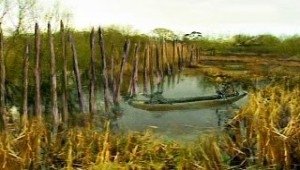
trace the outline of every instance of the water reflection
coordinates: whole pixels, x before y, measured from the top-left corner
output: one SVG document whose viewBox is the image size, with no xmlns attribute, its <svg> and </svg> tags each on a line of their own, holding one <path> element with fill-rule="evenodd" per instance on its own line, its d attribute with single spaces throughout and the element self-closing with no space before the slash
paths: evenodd
<svg viewBox="0 0 300 170">
<path fill-rule="evenodd" d="M 204 109 L 163 111 L 152 112 L 134 108 L 124 102 L 121 106 L 124 112 L 122 116 L 118 118 L 117 123 L 120 129 L 125 131 L 129 130 L 138 131 L 143 131 L 147 129 L 153 129 L 156 133 L 160 134 L 165 138 L 188 140 L 193 139 L 201 133 L 214 130 L 219 130 L 224 124 L 228 118 L 232 116 L 233 112 L 248 99 L 244 98 L 233 105 L 228 105 Z M 187 76 L 189 75 L 178 75 L 171 77 L 166 77 L 165 81 L 153 87 L 153 92 L 161 92 L 164 98 L 169 98 L 193 97 L 200 96 L 215 95 L 215 84 L 206 77 L 201 75 Z M 138 95 L 136 99 L 145 99 L 145 95 Z"/>
</svg>

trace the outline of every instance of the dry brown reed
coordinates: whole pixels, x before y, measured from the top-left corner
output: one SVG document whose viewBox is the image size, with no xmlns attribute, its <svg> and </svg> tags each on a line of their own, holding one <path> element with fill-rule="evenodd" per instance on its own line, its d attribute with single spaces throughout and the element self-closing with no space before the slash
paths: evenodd
<svg viewBox="0 0 300 170">
<path fill-rule="evenodd" d="M 24 127 L 18 134 L 12 134 L 7 132 L 3 132 L 0 137 L 0 148 L 1 146 L 0 155 L 1 162 L 0 165 L 1 169 L 24 169 L 37 167 L 42 165 L 42 159 L 40 155 L 42 154 L 42 147 L 45 147 L 48 142 L 46 129 L 44 124 L 39 123 L 39 121 L 35 121 L 29 125 Z"/>
<path fill-rule="evenodd" d="M 224 133 L 212 134 L 199 137 L 199 139 L 193 143 L 184 144 L 172 141 L 165 141 L 148 131 L 142 133 L 134 132 L 129 132 L 126 134 L 121 134 L 111 131 L 108 122 L 103 130 L 93 127 L 74 127 L 66 129 L 60 126 L 56 135 L 45 124 L 38 121 L 32 121 L 22 129 L 14 129 L 13 133 L 3 132 L 0 136 L 0 169 L 38 169 L 42 168 L 63 169 L 174 169 L 217 169 L 240 168 L 271 168 L 290 169 L 300 162 L 300 135 L 299 131 L 300 127 L 300 107 L 299 103 L 300 99 L 300 90 L 298 85 L 288 88 L 282 85 L 268 87 L 260 91 L 253 91 L 249 96 L 249 101 L 226 126 Z"/>
<path fill-rule="evenodd" d="M 265 89 L 251 94 L 248 104 L 239 112 L 228 127 L 231 135 L 227 140 L 227 149 L 232 158 L 237 158 L 231 163 L 241 166 L 249 166 L 250 163 L 271 168 L 278 168 L 291 169 L 300 163 L 300 142 L 299 144 L 300 134 L 299 132 L 300 128 L 300 107 L 299 103 L 300 99 L 300 92 L 299 85 L 297 85 L 292 89 L 287 89 L 283 86 L 278 86 L 268 87 Z"/>
<path fill-rule="evenodd" d="M 101 131 L 90 127 L 84 127 L 82 128 L 76 127 L 60 131 L 55 135 L 47 129 L 46 125 L 37 121 L 32 121 L 23 130 L 18 133 L 3 133 L 0 137 L 0 161 L 0 165 L 1 169 L 39 169 L 43 168 L 60 169 L 74 169 L 78 168 L 83 169 L 173 169 L 177 168 L 182 169 L 224 169 L 225 166 L 222 159 L 222 154 L 216 139 L 213 135 L 203 138 L 193 144 L 187 145 L 182 144 L 171 141 L 165 141 L 148 131 L 142 133 L 136 132 L 130 132 L 126 134 L 116 134 L 109 129 L 110 125 L 107 123 L 105 130 Z"/>
</svg>

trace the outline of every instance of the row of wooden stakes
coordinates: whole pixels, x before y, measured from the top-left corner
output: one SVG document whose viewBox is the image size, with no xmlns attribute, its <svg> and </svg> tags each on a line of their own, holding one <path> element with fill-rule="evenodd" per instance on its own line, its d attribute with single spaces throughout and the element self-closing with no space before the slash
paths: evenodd
<svg viewBox="0 0 300 170">
<path fill-rule="evenodd" d="M 50 23 L 48 23 L 48 30 L 47 32 L 49 44 L 51 61 L 50 63 L 51 71 L 51 110 L 53 118 L 55 124 L 68 120 L 68 103 L 67 48 L 71 48 L 73 64 L 72 64 L 75 77 L 79 108 L 81 113 L 97 114 L 96 95 L 96 84 L 97 76 L 101 76 L 102 80 L 104 93 L 105 113 L 110 113 L 113 105 L 119 105 L 120 99 L 120 94 L 125 66 L 129 56 L 130 46 L 130 41 L 126 40 L 124 46 L 120 64 L 120 68 L 116 77 L 114 71 L 114 59 L 111 55 L 111 61 L 110 66 L 108 66 L 104 39 L 102 30 L 99 26 L 98 33 L 98 46 L 100 50 L 98 55 L 96 55 L 96 35 L 94 27 L 90 34 L 90 55 L 89 78 L 89 108 L 87 112 L 84 108 L 84 97 L 80 70 L 78 64 L 78 58 L 75 41 L 70 32 L 65 30 L 63 22 L 61 22 L 60 30 L 61 48 L 60 48 L 63 60 L 62 77 L 62 111 L 59 111 L 58 107 L 57 78 L 56 55 L 53 36 Z M 196 65 L 199 58 L 199 49 L 173 41 L 171 45 L 172 47 L 172 55 L 168 55 L 168 45 L 163 39 L 160 44 L 153 40 L 143 44 L 139 43 L 134 44 L 134 50 L 132 62 L 131 76 L 129 84 L 129 95 L 132 97 L 136 95 L 138 91 L 138 73 L 142 66 L 143 82 L 143 93 L 148 93 L 147 87 L 149 82 L 153 84 L 153 75 L 158 79 L 157 83 L 161 83 L 165 75 L 175 74 L 176 71 L 180 71 L 186 66 L 191 66 Z M 39 25 L 35 24 L 34 49 L 35 61 L 34 65 L 35 89 L 35 94 L 34 115 L 39 119 L 43 119 L 41 84 L 41 35 Z M 0 106 L 1 110 L 0 123 L 1 129 L 5 129 L 5 116 L 6 112 L 5 97 L 5 74 L 4 43 L 2 30 L 1 28 L 0 43 Z M 28 90 L 29 62 L 30 48 L 27 42 L 24 58 L 23 67 L 23 86 L 21 119 L 22 125 L 28 121 Z M 97 74 L 96 57 L 98 56 L 101 61 L 101 74 Z M 139 60 L 143 54 L 143 62 L 139 68 Z M 144 52 L 141 50 L 143 45 Z"/>
</svg>

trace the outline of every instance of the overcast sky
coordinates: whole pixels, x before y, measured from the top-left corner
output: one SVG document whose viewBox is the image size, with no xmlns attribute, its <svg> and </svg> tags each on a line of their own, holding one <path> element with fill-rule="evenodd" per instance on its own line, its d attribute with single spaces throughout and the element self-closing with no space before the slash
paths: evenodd
<svg viewBox="0 0 300 170">
<path fill-rule="evenodd" d="M 278 35 L 291 35 L 300 33 L 300 0 L 63 0 L 64 4 L 68 9 L 72 10 L 73 16 L 73 25 L 79 28 L 88 28 L 92 26 L 102 25 L 106 26 L 111 24 L 130 25 L 139 30 L 146 33 L 155 28 L 160 27 L 168 28 L 178 32 L 182 32 L 199 31 L 205 34 L 223 34 L 228 35 L 240 33 L 253 34 L 271 33 Z"/>
</svg>

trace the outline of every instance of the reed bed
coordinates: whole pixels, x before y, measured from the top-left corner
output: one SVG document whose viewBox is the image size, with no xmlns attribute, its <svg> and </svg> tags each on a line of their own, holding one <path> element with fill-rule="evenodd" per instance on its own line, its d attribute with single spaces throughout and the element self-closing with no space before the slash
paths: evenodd
<svg viewBox="0 0 300 170">
<path fill-rule="evenodd" d="M 84 127 L 73 127 L 67 128 L 60 126 L 55 134 L 49 127 L 47 123 L 36 120 L 30 121 L 26 126 L 21 128 L 15 127 L 11 130 L 7 130 L 0 135 L 0 165 L 1 169 L 39 169 L 43 168 L 52 169 L 227 169 L 252 168 L 287 169 L 296 168 L 300 162 L 300 135 L 299 131 L 300 127 L 300 107 L 299 103 L 300 99 L 300 87 L 295 83 L 293 87 L 287 88 L 281 85 L 266 88 L 259 91 L 254 91 L 249 94 L 249 101 L 228 123 L 224 128 L 223 133 L 203 135 L 193 142 L 187 144 L 174 141 L 166 141 L 149 131 L 143 132 L 129 132 L 125 134 L 121 134 L 110 130 L 110 126 L 108 122 L 103 129 L 90 126 Z"/>
<path fill-rule="evenodd" d="M 278 86 L 268 87 L 260 91 L 254 93 L 250 95 L 250 99 L 248 103 L 232 120 L 227 129 L 229 136 L 226 143 L 227 153 L 233 158 L 230 163 L 242 167 L 246 167 L 252 165 L 278 169 L 289 169 L 299 167 L 300 159 L 299 150 L 300 142 L 299 144 L 300 135 L 299 131 L 300 125 L 299 126 L 300 116 L 299 118 L 300 108 L 299 102 L 300 100 L 300 90 L 299 85 L 296 84 L 291 90 L 283 86 Z"/>
<path fill-rule="evenodd" d="M 201 138 L 196 142 L 188 146 L 184 144 L 177 143 L 173 141 L 165 141 L 148 131 L 142 133 L 132 132 L 125 134 L 118 134 L 111 132 L 108 127 L 103 131 L 90 128 L 73 128 L 64 130 L 55 134 L 48 130 L 44 124 L 37 121 L 33 121 L 25 128 L 18 133 L 12 134 L 1 134 L 0 143 L 1 150 L 0 151 L 1 169 L 39 169 L 43 168 L 52 169 L 173 169 L 177 168 L 182 169 L 221 169 L 226 166 L 223 162 L 220 149 L 215 136 L 209 134 L 208 138 Z M 211 146 L 211 140 L 215 141 Z"/>
</svg>

